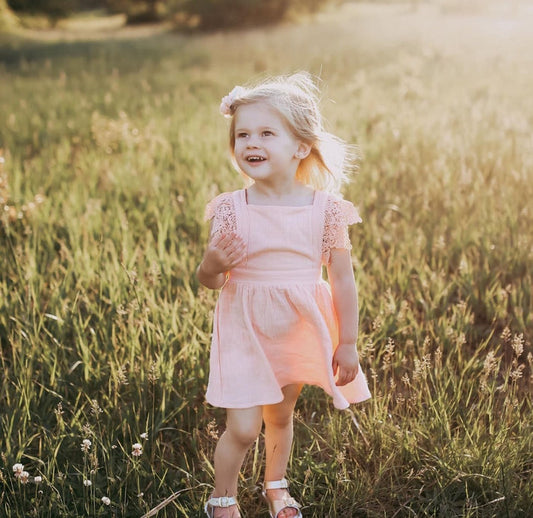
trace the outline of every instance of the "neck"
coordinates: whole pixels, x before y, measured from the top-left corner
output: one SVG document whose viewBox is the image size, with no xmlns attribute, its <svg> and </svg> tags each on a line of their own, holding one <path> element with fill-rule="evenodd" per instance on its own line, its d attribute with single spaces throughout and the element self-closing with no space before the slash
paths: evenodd
<svg viewBox="0 0 533 518">
<path fill-rule="evenodd" d="M 261 203 L 272 202 L 272 204 L 281 204 L 284 202 L 297 204 L 306 204 L 313 195 L 313 190 L 297 181 L 284 185 L 271 185 L 255 182 L 251 187 L 247 189 L 249 203 Z"/>
</svg>

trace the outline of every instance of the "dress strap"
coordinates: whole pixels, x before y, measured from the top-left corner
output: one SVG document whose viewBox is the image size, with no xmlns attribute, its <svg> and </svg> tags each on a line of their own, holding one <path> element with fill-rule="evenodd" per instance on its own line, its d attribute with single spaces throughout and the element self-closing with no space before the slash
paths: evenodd
<svg viewBox="0 0 533 518">
<path fill-rule="evenodd" d="M 313 206 L 313 230 L 312 234 L 313 242 L 313 247 L 320 258 L 322 252 L 322 245 L 324 229 L 325 216 L 325 212 L 328 196 L 327 192 L 320 190 L 315 190 L 315 198 Z"/>
<path fill-rule="evenodd" d="M 232 194 L 236 218 L 236 229 L 237 233 L 244 241 L 248 247 L 250 224 L 249 218 L 246 213 L 247 204 L 246 201 L 246 194 L 244 189 L 240 189 L 232 192 Z"/>
<path fill-rule="evenodd" d="M 232 198 L 236 217 L 236 221 L 237 233 L 242 236 L 243 232 L 243 220 L 244 198 L 245 194 L 243 189 L 232 192 Z"/>
</svg>

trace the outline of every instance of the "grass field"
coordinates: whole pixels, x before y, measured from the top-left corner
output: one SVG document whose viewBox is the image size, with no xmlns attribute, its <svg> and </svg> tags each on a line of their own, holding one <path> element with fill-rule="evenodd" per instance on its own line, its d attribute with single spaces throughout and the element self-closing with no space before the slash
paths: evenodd
<svg viewBox="0 0 533 518">
<path fill-rule="evenodd" d="M 177 495 L 157 516 L 197 517 L 212 487 L 214 441 L 223 429 L 223 412 L 205 405 L 211 318 L 217 294 L 201 288 L 193 275 L 207 236 L 203 207 L 214 194 L 242 186 L 227 157 L 227 122 L 218 113 L 219 100 L 235 85 L 265 75 L 305 69 L 322 78 L 323 110 L 331 129 L 360 148 L 359 170 L 344 194 L 360 208 L 364 223 L 353 229 L 354 265 L 361 298 L 360 354 L 374 399 L 354 408 L 359 430 L 349 414 L 335 411 L 324 392 L 307 386 L 297 406 L 295 443 L 288 476 L 307 517 L 530 517 L 533 512 L 532 304 L 533 240 L 533 56 L 533 14 L 523 2 L 489 9 L 442 0 L 438 6 L 414 3 L 372 6 L 354 3 L 304 22 L 261 30 L 193 36 L 160 33 L 135 39 L 103 37 L 66 42 L 3 36 L 0 51 L 0 147 L 2 151 L 0 238 L 0 517 L 141 516 L 173 494 Z M 245 517 L 268 516 L 259 496 L 264 451 L 260 440 L 245 460 L 239 497 Z M 14 477 L 13 465 L 21 462 L 30 479 Z"/>
</svg>

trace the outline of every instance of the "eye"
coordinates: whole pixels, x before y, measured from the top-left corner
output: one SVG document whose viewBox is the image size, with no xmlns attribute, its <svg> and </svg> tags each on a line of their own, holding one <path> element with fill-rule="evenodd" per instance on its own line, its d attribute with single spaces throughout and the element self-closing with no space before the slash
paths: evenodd
<svg viewBox="0 0 533 518">
<path fill-rule="evenodd" d="M 274 134 L 273 132 L 269 130 L 265 130 L 264 132 L 263 130 L 263 136 L 273 136 Z"/>
<path fill-rule="evenodd" d="M 249 135 L 245 132 L 238 132 L 236 136 L 238 137 L 236 138 L 245 138 Z"/>
</svg>

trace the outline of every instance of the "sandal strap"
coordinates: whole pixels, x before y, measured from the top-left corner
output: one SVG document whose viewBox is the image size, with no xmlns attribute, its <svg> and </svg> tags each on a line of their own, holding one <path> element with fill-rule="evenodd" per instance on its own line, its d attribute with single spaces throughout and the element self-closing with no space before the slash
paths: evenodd
<svg viewBox="0 0 533 518">
<path fill-rule="evenodd" d="M 214 507 L 226 508 L 235 505 L 237 505 L 237 501 L 235 497 L 229 497 L 224 496 L 220 497 L 210 498 L 207 502 L 208 505 Z"/>
<path fill-rule="evenodd" d="M 276 489 L 287 489 L 289 486 L 288 482 L 284 477 L 283 479 L 274 481 L 265 481 L 264 484 L 264 488 L 265 490 Z"/>
<path fill-rule="evenodd" d="M 276 500 L 271 500 L 271 508 L 273 512 L 276 518 L 282 510 L 287 509 L 295 509 L 299 511 L 301 506 L 294 498 L 290 497 L 285 497 L 287 498 Z"/>
</svg>

